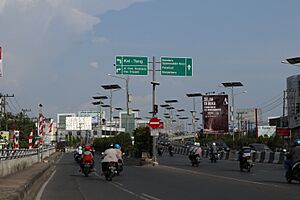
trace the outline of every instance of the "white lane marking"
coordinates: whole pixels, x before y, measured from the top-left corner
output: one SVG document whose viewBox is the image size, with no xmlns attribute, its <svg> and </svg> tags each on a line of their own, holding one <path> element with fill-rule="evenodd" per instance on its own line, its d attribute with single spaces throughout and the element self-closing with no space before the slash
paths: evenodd
<svg viewBox="0 0 300 200">
<path fill-rule="evenodd" d="M 142 194 L 142 195 L 150 199 L 155 200 L 160 200 L 160 199 L 147 194 L 143 193 Z"/>
<path fill-rule="evenodd" d="M 135 193 L 129 190 L 124 188 L 123 185 L 123 184 L 116 182 L 108 182 L 108 183 L 121 190 L 134 196 L 144 200 L 152 200 L 150 197 L 150 199 L 143 196 Z M 95 173 L 96 176 L 100 178 L 102 177 L 98 174 L 96 173 Z M 157 200 L 159 200 L 158 198 Z"/>
<path fill-rule="evenodd" d="M 46 182 L 43 184 L 36 197 L 35 200 L 40 200 L 45 188 L 56 172 L 56 170 L 53 171 L 53 172 Z"/>
<path fill-rule="evenodd" d="M 149 200 L 149 199 L 133 192 L 118 185 L 113 182 L 109 182 L 109 184 L 110 184 L 125 192 L 126 192 L 134 196 L 144 200 Z"/>
<path fill-rule="evenodd" d="M 253 181 L 246 180 L 235 178 L 223 176 L 211 174 L 206 173 L 202 172 L 198 172 L 190 170 L 182 169 L 168 166 L 164 166 L 160 165 L 160 167 L 167 168 L 179 171 L 183 171 L 188 173 L 200 175 L 204 175 L 207 176 L 221 179 L 225 179 L 239 182 L 251 184 L 261 185 L 265 186 L 269 186 L 279 188 L 286 188 L 275 184 L 270 184 L 264 183 Z"/>
</svg>

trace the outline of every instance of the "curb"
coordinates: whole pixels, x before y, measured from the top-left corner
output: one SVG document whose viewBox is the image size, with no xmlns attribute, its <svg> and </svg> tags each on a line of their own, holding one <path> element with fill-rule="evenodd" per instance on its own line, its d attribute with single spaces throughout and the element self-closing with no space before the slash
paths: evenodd
<svg viewBox="0 0 300 200">
<path fill-rule="evenodd" d="M 55 169 L 54 163 L 58 158 L 62 154 L 57 152 L 52 155 L 46 159 L 44 163 L 37 163 L 19 172 L 12 174 L 0 179 L 3 184 L 0 184 L 0 200 L 30 200 L 34 199 L 43 184 L 50 176 Z"/>
</svg>

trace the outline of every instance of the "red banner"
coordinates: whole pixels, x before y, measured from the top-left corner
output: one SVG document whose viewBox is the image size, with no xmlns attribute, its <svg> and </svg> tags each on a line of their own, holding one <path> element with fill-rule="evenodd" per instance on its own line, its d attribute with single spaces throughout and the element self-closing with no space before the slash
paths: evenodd
<svg viewBox="0 0 300 200">
<path fill-rule="evenodd" d="M 276 130 L 276 134 L 279 136 L 290 136 L 290 129 L 288 128 L 281 128 L 277 127 Z"/>
</svg>

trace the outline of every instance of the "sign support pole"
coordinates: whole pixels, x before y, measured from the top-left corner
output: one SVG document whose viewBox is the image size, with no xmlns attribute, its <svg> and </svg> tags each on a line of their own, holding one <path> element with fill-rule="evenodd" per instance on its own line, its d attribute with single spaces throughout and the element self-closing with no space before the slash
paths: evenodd
<svg viewBox="0 0 300 200">
<path fill-rule="evenodd" d="M 155 102 L 155 86 L 156 88 L 155 79 L 155 58 L 153 55 L 152 66 L 152 81 L 153 85 L 152 96 L 153 97 L 152 102 L 152 116 L 155 117 L 156 115 L 154 108 Z M 153 151 L 152 149 L 153 155 L 153 165 L 154 167 L 156 163 L 157 165 L 156 150 L 156 137 L 157 136 L 153 135 Z"/>
</svg>

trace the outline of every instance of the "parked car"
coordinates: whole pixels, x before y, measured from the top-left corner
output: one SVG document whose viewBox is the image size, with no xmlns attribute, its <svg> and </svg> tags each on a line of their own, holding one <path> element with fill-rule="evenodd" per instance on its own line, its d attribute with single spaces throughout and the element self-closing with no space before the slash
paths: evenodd
<svg viewBox="0 0 300 200">
<path fill-rule="evenodd" d="M 267 145 L 260 143 L 253 143 L 249 145 L 253 151 L 258 152 L 264 152 L 268 153 L 273 152 Z"/>
</svg>

